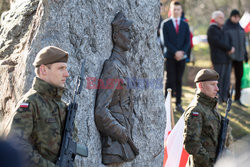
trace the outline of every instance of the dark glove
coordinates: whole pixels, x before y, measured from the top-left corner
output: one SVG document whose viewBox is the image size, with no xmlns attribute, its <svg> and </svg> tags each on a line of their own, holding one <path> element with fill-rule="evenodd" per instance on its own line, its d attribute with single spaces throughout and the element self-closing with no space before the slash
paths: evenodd
<svg viewBox="0 0 250 167">
<path fill-rule="evenodd" d="M 248 57 L 246 55 L 245 60 L 245 62 L 248 63 Z"/>
<path fill-rule="evenodd" d="M 248 63 L 248 54 L 246 50 L 244 55 L 245 59 L 245 62 Z"/>
</svg>

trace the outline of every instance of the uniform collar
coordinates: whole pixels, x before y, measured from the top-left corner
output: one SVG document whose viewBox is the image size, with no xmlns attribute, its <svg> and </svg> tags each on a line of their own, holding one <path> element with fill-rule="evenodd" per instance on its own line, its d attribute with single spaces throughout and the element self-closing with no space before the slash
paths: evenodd
<svg viewBox="0 0 250 167">
<path fill-rule="evenodd" d="M 118 50 L 119 49 L 113 48 L 113 52 L 112 57 L 117 59 L 124 65 L 128 64 L 127 63 L 127 60 L 126 55 L 123 51 L 123 53 Z"/>
<path fill-rule="evenodd" d="M 36 76 L 33 82 L 33 86 L 32 86 L 34 90 L 35 90 L 41 94 L 52 97 L 53 98 L 60 100 L 62 96 L 65 89 L 63 88 L 57 87 L 52 85 L 41 79 L 37 77 Z"/>
<path fill-rule="evenodd" d="M 196 95 L 197 96 L 197 100 L 202 103 L 205 104 L 205 105 L 210 107 L 210 108 L 214 109 L 217 103 L 217 98 L 212 98 L 208 96 L 201 92 Z"/>
</svg>

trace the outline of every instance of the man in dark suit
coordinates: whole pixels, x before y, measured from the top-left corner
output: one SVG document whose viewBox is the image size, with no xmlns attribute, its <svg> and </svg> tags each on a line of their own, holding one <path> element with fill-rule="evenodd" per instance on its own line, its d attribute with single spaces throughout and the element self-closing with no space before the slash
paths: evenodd
<svg viewBox="0 0 250 167">
<path fill-rule="evenodd" d="M 218 81 L 219 93 L 219 103 L 221 103 L 226 102 L 229 96 L 230 83 L 231 65 L 231 58 L 228 56 L 235 52 L 235 48 L 229 43 L 228 38 L 225 33 L 223 28 L 224 22 L 224 15 L 222 11 L 215 11 L 212 13 L 212 17 L 210 25 L 207 32 L 207 37 L 210 49 L 211 60 L 215 71 L 218 72 L 220 77 Z"/>
<path fill-rule="evenodd" d="M 186 53 L 187 53 L 189 48 L 190 48 L 190 34 L 189 27 L 187 23 L 181 19 L 182 9 L 181 4 L 177 1 L 172 1 L 170 5 L 171 14 L 171 18 L 164 20 L 161 26 L 161 34 L 163 38 L 164 42 L 164 46 L 168 49 L 164 56 L 167 58 L 166 64 L 167 76 L 166 89 L 171 87 L 174 96 L 176 96 L 176 110 L 183 112 L 185 112 L 184 111 L 181 105 L 182 85 L 182 77 L 184 72 L 186 59 L 187 58 Z"/>
</svg>

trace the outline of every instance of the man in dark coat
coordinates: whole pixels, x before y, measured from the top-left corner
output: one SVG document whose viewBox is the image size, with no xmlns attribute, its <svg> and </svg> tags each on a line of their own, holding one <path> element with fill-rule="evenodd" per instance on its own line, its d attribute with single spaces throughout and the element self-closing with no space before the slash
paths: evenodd
<svg viewBox="0 0 250 167">
<path fill-rule="evenodd" d="M 184 111 L 181 105 L 182 85 L 182 77 L 184 72 L 187 55 L 187 53 L 190 47 L 190 34 L 189 27 L 187 23 L 181 19 L 182 9 L 181 4 L 177 1 L 172 1 L 170 5 L 171 14 L 171 18 L 164 20 L 161 26 L 161 34 L 163 35 L 164 45 L 167 49 L 166 55 L 165 56 L 167 59 L 166 64 L 167 76 L 166 89 L 171 87 L 173 93 L 176 97 L 176 109 L 182 112 L 184 112 Z"/>
<path fill-rule="evenodd" d="M 229 55 L 233 53 L 235 49 L 231 46 L 230 46 L 228 41 L 227 43 L 227 39 L 223 30 L 222 27 L 224 23 L 224 14 L 220 11 L 215 11 L 214 13 L 213 11 L 211 23 L 208 29 L 207 34 L 208 42 L 210 47 L 210 51 L 212 63 L 215 71 L 219 73 L 220 77 L 218 85 L 219 89 L 219 102 L 226 102 L 228 98 L 229 93 L 230 81 L 231 65 L 231 61 Z"/>
<path fill-rule="evenodd" d="M 100 84 L 97 92 L 95 106 L 95 122 L 98 129 L 101 135 L 102 145 L 102 162 L 107 165 L 110 164 L 119 163 L 133 160 L 136 156 L 138 154 L 138 150 L 135 146 L 132 140 L 132 130 L 133 122 L 132 118 L 133 110 L 133 102 L 131 93 L 126 81 L 126 78 L 131 78 L 130 71 L 128 65 L 127 57 L 126 53 L 130 48 L 131 37 L 130 28 L 132 24 L 132 21 L 126 19 L 123 13 L 119 12 L 116 16 L 112 23 L 113 31 L 113 37 L 114 47 L 110 58 L 104 62 L 103 69 L 99 80 L 106 82 L 106 86 Z"/>
<path fill-rule="evenodd" d="M 232 54 L 230 56 L 232 60 L 232 67 L 234 68 L 234 72 L 236 80 L 236 87 L 235 101 L 239 104 L 241 105 L 240 101 L 241 91 L 241 79 L 243 75 L 243 61 L 248 62 L 248 55 L 247 57 L 245 34 L 244 29 L 240 26 L 239 22 L 240 18 L 240 14 L 239 11 L 234 9 L 234 10 L 231 11 L 230 17 L 226 22 L 224 28 L 226 35 L 228 35 L 230 44 L 235 47 L 235 52 Z"/>
</svg>

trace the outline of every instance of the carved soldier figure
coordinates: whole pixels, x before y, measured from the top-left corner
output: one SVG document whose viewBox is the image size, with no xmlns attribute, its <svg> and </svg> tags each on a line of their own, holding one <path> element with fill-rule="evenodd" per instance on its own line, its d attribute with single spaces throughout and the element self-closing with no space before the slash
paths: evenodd
<svg viewBox="0 0 250 167">
<path fill-rule="evenodd" d="M 132 21 L 126 19 L 125 15 L 120 11 L 115 17 L 112 23 L 113 37 L 113 41 L 114 45 L 111 56 L 109 59 L 104 62 L 104 64 L 100 79 L 110 86 L 103 87 L 99 87 L 96 97 L 95 110 L 95 122 L 98 129 L 101 135 L 102 147 L 102 160 L 103 164 L 108 164 L 119 163 L 133 160 L 139 153 L 132 140 L 131 136 L 133 123 L 132 116 L 133 110 L 133 106 L 132 97 L 129 89 L 127 85 L 126 79 L 131 77 L 129 71 L 126 52 L 130 49 L 131 36 L 130 29 Z"/>
</svg>

